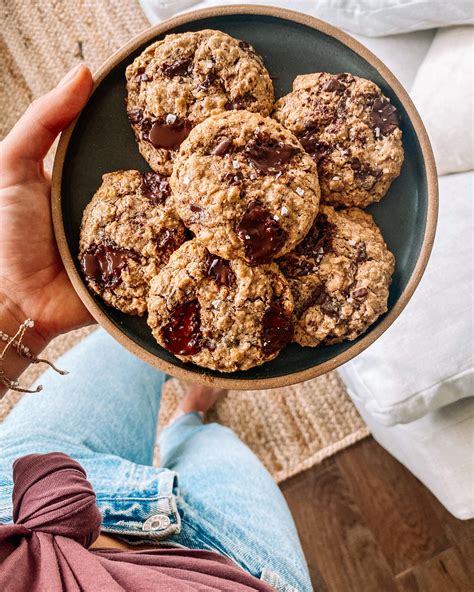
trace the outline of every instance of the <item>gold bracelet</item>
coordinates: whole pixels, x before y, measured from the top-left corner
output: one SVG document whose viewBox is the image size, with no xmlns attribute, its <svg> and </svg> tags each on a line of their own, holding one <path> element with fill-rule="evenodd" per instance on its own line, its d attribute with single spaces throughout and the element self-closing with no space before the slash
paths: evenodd
<svg viewBox="0 0 474 592">
<path fill-rule="evenodd" d="M 22 344 L 22 340 L 27 329 L 34 327 L 34 321 L 31 319 L 26 319 L 20 326 L 16 334 L 12 337 L 0 330 L 0 339 L 6 343 L 0 355 L 0 383 L 12 390 L 27 393 L 34 393 L 39 392 L 43 389 L 43 385 L 38 385 L 35 390 L 26 389 L 19 386 L 19 382 L 8 378 L 5 374 L 1 365 L 5 358 L 7 352 L 10 347 L 15 348 L 19 356 L 28 359 L 32 364 L 43 363 L 47 364 L 60 375 L 68 375 L 67 371 L 60 370 L 52 363 L 45 359 L 39 358 L 32 353 L 28 347 Z"/>
</svg>

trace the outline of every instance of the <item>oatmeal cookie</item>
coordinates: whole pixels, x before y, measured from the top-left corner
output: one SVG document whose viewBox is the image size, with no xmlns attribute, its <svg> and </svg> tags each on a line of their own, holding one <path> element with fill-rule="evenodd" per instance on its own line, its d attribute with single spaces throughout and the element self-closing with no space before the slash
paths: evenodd
<svg viewBox="0 0 474 592">
<path fill-rule="evenodd" d="M 325 72 L 298 76 L 295 80 L 292 92 L 276 102 L 273 117 L 293 133 L 317 163 L 322 201 L 330 205 L 365 207 L 371 203 L 379 201 L 387 192 L 393 180 L 399 175 L 404 156 L 398 111 L 383 94 L 378 86 L 371 81 L 346 73 L 334 75 Z"/>
<path fill-rule="evenodd" d="M 246 370 L 275 358 L 283 347 L 291 340 L 293 331 L 293 298 L 287 282 L 275 263 L 252 267 L 240 260 L 227 261 L 211 253 L 195 239 L 187 242 L 171 256 L 170 261 L 152 281 L 148 301 L 148 323 L 157 342 L 181 359 L 204 367 L 223 372 Z"/>
<path fill-rule="evenodd" d="M 321 343 L 330 344 L 354 339 L 362 333 L 386 310 L 390 284 L 395 262 L 394 257 L 388 249 L 378 228 L 369 214 L 357 208 L 337 210 L 329 206 L 321 206 L 320 211 L 312 228 L 305 239 L 298 245 L 294 251 L 278 261 L 281 269 L 289 281 L 295 301 L 295 326 L 294 341 L 304 346 L 316 346 Z"/>
<path fill-rule="evenodd" d="M 147 173 L 131 170 L 114 172 L 104 175 L 102 184 L 84 211 L 80 235 L 80 247 L 79 258 L 82 270 L 90 289 L 102 297 L 106 303 L 128 314 L 141 315 L 146 312 L 146 299 L 150 281 L 168 261 L 171 254 L 184 242 L 186 229 L 175 213 L 170 199 L 171 191 L 167 178 L 153 172 Z"/>
<path fill-rule="evenodd" d="M 253 265 L 267 262 L 290 251 L 303 239 L 314 220 L 319 205 L 319 188 L 315 164 L 293 135 L 272 119 L 246 111 L 236 111 L 210 117 L 195 128 L 181 147 L 171 179 L 176 209 L 184 223 L 211 252 L 227 259 L 241 258 Z"/>
<path fill-rule="evenodd" d="M 269 75 L 260 58 L 248 43 L 235 39 L 220 31 L 205 30 L 170 35 L 148 47 L 126 70 L 128 95 L 127 102 L 127 112 L 138 142 L 140 152 L 155 171 L 165 174 L 171 174 L 174 157 L 179 146 L 193 127 L 211 115 L 227 110 L 245 109 L 269 116 L 274 100 L 273 86 Z"/>
</svg>

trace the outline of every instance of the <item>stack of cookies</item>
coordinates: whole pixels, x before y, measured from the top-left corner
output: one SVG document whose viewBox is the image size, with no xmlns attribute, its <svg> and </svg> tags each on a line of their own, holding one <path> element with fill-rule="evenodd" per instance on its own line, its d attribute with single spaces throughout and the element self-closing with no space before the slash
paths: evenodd
<svg viewBox="0 0 474 592">
<path fill-rule="evenodd" d="M 80 262 L 89 287 L 110 305 L 128 314 L 146 315 L 156 341 L 180 359 L 223 372 L 245 370 L 275 358 L 290 341 L 313 347 L 357 338 L 385 311 L 395 262 L 371 216 L 361 209 L 382 198 L 401 169 L 403 150 L 397 110 L 373 82 L 347 74 L 316 73 L 296 77 L 292 92 L 274 103 L 273 85 L 263 62 L 250 45 L 218 31 L 207 30 L 170 36 L 150 46 L 127 68 L 127 111 L 140 151 L 154 172 L 118 171 L 104 175 L 102 184 L 84 211 L 80 243 Z"/>
</svg>

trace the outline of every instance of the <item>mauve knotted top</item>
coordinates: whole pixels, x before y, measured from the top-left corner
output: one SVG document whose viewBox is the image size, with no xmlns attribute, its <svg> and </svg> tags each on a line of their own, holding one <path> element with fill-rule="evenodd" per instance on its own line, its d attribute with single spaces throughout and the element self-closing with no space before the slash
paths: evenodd
<svg viewBox="0 0 474 592">
<path fill-rule="evenodd" d="M 0 590 L 12 592 L 47 592 L 77 591 L 86 592 L 145 591 L 176 592 L 212 591 L 245 592 L 253 591 L 272 592 L 272 588 L 243 571 L 226 558 L 212 552 L 183 549 L 163 549 L 135 551 L 104 549 L 89 551 L 88 547 L 100 536 L 101 516 L 95 502 L 95 494 L 81 465 L 63 453 L 28 455 L 14 462 L 13 514 L 14 524 L 0 525 Z"/>
</svg>

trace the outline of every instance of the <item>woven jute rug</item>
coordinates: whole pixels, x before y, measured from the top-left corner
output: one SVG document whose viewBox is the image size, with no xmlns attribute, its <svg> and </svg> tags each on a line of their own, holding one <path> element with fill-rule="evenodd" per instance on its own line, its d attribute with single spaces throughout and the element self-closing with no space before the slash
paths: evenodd
<svg viewBox="0 0 474 592">
<path fill-rule="evenodd" d="M 0 137 L 4 136 L 32 100 L 55 85 L 67 71 L 80 61 L 85 61 L 93 71 L 112 53 L 132 37 L 149 25 L 136 0 L 42 0 L 38 2 L 27 0 L 0 0 L 1 35 L 0 48 Z M 277 481 L 281 481 L 311 466 L 368 435 L 368 431 L 349 398 L 337 374 L 333 372 L 300 385 L 270 391 L 252 392 L 231 392 L 219 402 L 209 415 L 207 421 L 217 421 L 232 428 L 258 455 Z M 183 395 L 183 386 L 174 379 L 167 384 L 163 395 L 159 426 L 165 425 Z M 54 361 L 93 329 L 80 330 L 54 340 L 47 349 L 44 356 Z M 9 393 L 0 403 L 0 422 L 5 417 L 21 397 L 16 393 Z M 23 383 L 30 384 L 38 378 L 43 368 L 32 365 L 22 377 Z M 157 449 L 156 462 L 160 459 Z"/>
</svg>

